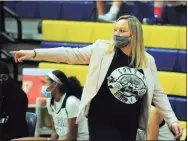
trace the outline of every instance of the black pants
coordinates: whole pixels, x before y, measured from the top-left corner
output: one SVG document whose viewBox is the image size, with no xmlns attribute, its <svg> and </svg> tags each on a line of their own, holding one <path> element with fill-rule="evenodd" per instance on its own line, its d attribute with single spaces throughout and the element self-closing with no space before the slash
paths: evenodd
<svg viewBox="0 0 188 141">
<path fill-rule="evenodd" d="M 114 128 L 107 127 L 103 127 L 90 124 L 89 125 L 89 129 L 90 141 L 101 141 L 106 140 L 110 141 L 111 140 L 118 141 L 122 140 L 120 135 L 118 131 Z"/>
<path fill-rule="evenodd" d="M 101 141 L 105 140 L 112 141 L 135 141 L 136 139 L 137 128 L 133 128 L 130 126 L 124 124 L 123 126 L 118 126 L 116 123 L 115 125 L 111 124 L 111 125 L 98 122 L 96 120 L 92 120 L 88 118 L 88 123 L 89 131 L 90 141 Z M 127 128 L 123 128 L 127 126 L 129 127 Z"/>
<path fill-rule="evenodd" d="M 124 131 L 127 129 L 123 128 L 125 129 L 120 128 L 120 129 L 115 128 L 108 125 L 101 124 L 96 122 L 96 121 L 94 122 L 90 120 L 88 120 L 89 132 L 90 137 L 90 141 L 101 141 L 105 140 L 112 141 L 134 141 L 136 139 L 136 135 L 132 132 L 131 131 L 131 126 L 129 131 Z"/>
</svg>

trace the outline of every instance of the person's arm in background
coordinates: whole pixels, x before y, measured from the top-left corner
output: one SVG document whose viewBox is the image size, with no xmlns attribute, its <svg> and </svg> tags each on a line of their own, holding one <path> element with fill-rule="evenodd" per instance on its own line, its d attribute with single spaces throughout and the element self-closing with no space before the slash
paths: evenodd
<svg viewBox="0 0 188 141">
<path fill-rule="evenodd" d="M 43 141 L 47 141 L 48 139 L 44 137 L 24 137 L 22 138 L 18 138 L 10 140 L 13 141 L 21 141 L 19 140 L 27 141 L 25 140 L 32 141 L 37 141 L 42 140 Z"/>
<path fill-rule="evenodd" d="M 153 106 L 151 108 L 151 113 L 150 113 L 148 125 L 149 127 L 148 126 L 150 133 L 149 131 L 147 138 L 148 136 L 148 140 L 158 140 L 159 132 L 159 126 L 163 120 L 163 118 L 160 114 L 158 110 Z"/>
<path fill-rule="evenodd" d="M 94 44 L 81 48 L 62 47 L 61 47 L 46 49 L 41 49 L 29 50 L 11 51 L 10 53 L 14 54 L 15 56 L 15 62 L 21 62 L 24 60 L 30 59 L 34 58 L 35 60 L 39 60 L 55 62 L 62 62 L 70 64 L 89 64 L 90 58 L 92 54 L 93 50 L 97 45 L 97 40 Z"/>
<path fill-rule="evenodd" d="M 96 1 L 97 10 L 98 14 L 98 20 L 110 22 L 114 22 L 117 18 L 117 16 L 120 10 L 123 3 L 124 2 L 119 0 L 119 1 L 114 0 L 112 3 L 111 7 L 107 13 L 106 12 L 106 2 L 102 1 Z"/>
<path fill-rule="evenodd" d="M 162 16 L 162 12 L 164 11 L 162 11 L 165 4 L 165 2 L 163 1 L 154 1 L 154 15 L 157 15 L 161 20 Z"/>
<path fill-rule="evenodd" d="M 76 123 L 76 117 L 72 118 L 69 118 L 68 121 L 68 126 L 69 130 L 67 135 L 57 140 L 61 140 L 72 141 L 77 139 L 78 127 L 78 125 L 74 123 Z"/>
<path fill-rule="evenodd" d="M 46 103 L 47 109 L 50 116 L 50 121 L 52 128 L 52 132 L 50 138 L 50 140 L 57 140 L 58 138 L 57 131 L 56 133 L 54 122 L 52 115 L 52 111 L 50 105 L 51 98 L 47 98 Z"/>
<path fill-rule="evenodd" d="M 79 99 L 75 98 L 77 97 L 71 96 L 67 99 L 66 105 L 66 109 L 68 114 L 68 126 L 69 130 L 67 135 L 65 137 L 58 139 L 61 140 L 65 140 L 69 141 L 76 140 L 78 135 L 78 124 L 76 124 L 76 120 L 79 107 L 80 102 Z"/>
<path fill-rule="evenodd" d="M 52 128 L 52 132 L 50 138 L 50 140 L 57 140 L 58 138 L 58 136 L 56 132 L 54 124 L 53 118 L 50 114 L 50 121 Z"/>
<path fill-rule="evenodd" d="M 169 102 L 167 95 L 165 94 L 163 89 L 161 88 L 157 72 L 157 70 L 154 58 L 152 56 L 150 59 L 150 64 L 154 82 L 154 92 L 152 100 L 154 104 L 164 118 L 167 122 L 169 126 L 172 130 L 176 136 L 175 138 L 180 138 L 182 136 L 182 132 L 183 132 L 181 127 L 178 122 L 178 120 L 173 111 Z"/>
<path fill-rule="evenodd" d="M 96 1 L 96 4 L 98 16 L 100 15 L 104 15 L 106 12 L 106 2 L 104 1 Z"/>
</svg>

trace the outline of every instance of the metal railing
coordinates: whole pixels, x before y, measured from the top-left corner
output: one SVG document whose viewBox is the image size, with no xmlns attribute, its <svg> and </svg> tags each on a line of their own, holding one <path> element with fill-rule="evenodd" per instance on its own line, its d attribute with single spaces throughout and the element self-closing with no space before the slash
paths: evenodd
<svg viewBox="0 0 188 141">
<path fill-rule="evenodd" d="M 18 81 L 18 65 L 15 63 L 14 58 L 11 54 L 6 51 L 1 49 L 0 52 L 0 54 L 5 56 L 7 61 L 12 62 L 13 68 L 13 77 L 15 81 Z"/>
<path fill-rule="evenodd" d="M 19 75 L 18 69 L 18 65 L 21 64 L 28 64 L 33 65 L 31 64 L 36 65 L 38 65 L 39 61 L 33 60 L 25 60 L 21 63 L 15 63 L 14 58 L 14 56 L 8 52 L 2 49 L 0 49 L 0 59 L 5 62 L 7 63 L 11 63 L 13 66 L 13 76 L 14 80 L 18 82 L 18 73 Z M 4 58 L 1 57 L 4 56 Z"/>
<path fill-rule="evenodd" d="M 14 43 L 18 42 L 22 40 L 22 23 L 20 17 L 14 12 L 7 7 L 5 6 L 4 5 L 2 1 L 0 6 L 1 10 L 2 13 L 3 11 L 3 14 L 1 13 L 2 16 L 4 16 L 5 13 L 9 14 L 10 16 L 16 20 L 17 24 L 17 32 L 18 34 L 17 39 L 15 39 L 10 36 L 6 33 L 5 28 L 4 31 L 0 31 L 0 35 L 12 43 Z M 5 19 L 6 18 L 2 17 L 2 20 L 4 20 L 3 22 L 5 22 Z"/>
</svg>

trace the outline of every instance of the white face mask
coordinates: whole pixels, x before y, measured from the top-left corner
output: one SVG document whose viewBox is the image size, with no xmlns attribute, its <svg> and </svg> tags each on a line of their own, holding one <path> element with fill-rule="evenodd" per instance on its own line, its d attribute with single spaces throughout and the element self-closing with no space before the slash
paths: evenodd
<svg viewBox="0 0 188 141">
<path fill-rule="evenodd" d="M 51 99 L 51 91 L 47 91 L 47 88 L 44 84 L 41 89 L 41 91 L 42 95 L 46 97 L 50 97 Z"/>
</svg>

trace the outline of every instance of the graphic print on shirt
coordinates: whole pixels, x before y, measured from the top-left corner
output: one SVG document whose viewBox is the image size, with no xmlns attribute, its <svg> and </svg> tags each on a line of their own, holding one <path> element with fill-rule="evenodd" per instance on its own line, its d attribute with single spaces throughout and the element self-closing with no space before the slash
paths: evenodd
<svg viewBox="0 0 188 141">
<path fill-rule="evenodd" d="M 126 104 L 133 104 L 138 101 L 138 99 L 143 97 L 144 93 L 145 95 L 147 91 L 146 82 L 145 78 L 143 74 L 137 70 L 133 68 L 125 67 L 121 67 L 114 70 L 107 79 L 108 86 L 111 92 L 117 99 Z"/>
<path fill-rule="evenodd" d="M 61 110 L 58 114 L 54 114 L 53 116 L 55 128 L 57 133 L 59 136 L 60 137 L 62 137 L 66 135 L 68 131 L 68 118 L 66 114 L 65 108 L 61 109 Z"/>
</svg>

